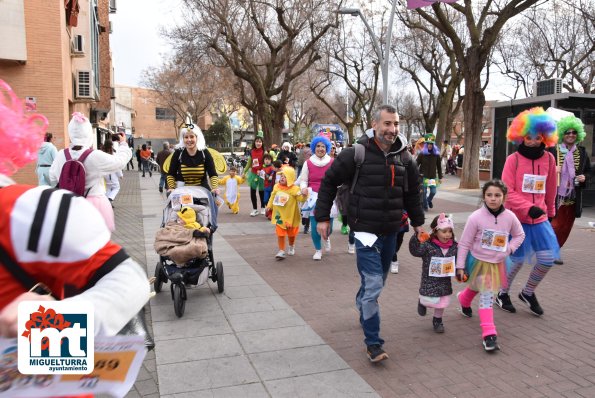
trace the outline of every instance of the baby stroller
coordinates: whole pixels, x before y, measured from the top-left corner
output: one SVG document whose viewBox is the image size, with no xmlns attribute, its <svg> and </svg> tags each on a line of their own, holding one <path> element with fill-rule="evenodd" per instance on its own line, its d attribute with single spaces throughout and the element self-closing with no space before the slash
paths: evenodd
<svg viewBox="0 0 595 398">
<path fill-rule="evenodd" d="M 196 220 L 199 224 L 208 228 L 210 232 L 206 238 L 207 248 L 207 255 L 203 258 L 193 258 L 181 265 L 176 263 L 169 257 L 161 254 L 155 269 L 154 289 L 157 294 L 161 291 L 164 283 L 171 282 L 170 288 L 174 306 L 175 313 L 179 318 L 184 314 L 185 304 L 187 298 L 186 289 L 187 285 L 203 285 L 209 278 L 217 284 L 218 292 L 222 293 L 224 289 L 224 279 L 223 266 L 221 260 L 215 263 L 212 248 L 212 237 L 217 228 L 215 201 L 209 190 L 199 186 L 185 186 L 174 189 L 169 196 L 163 212 L 162 229 L 168 223 L 179 219 L 177 213 L 182 206 L 192 208 L 196 214 Z"/>
<path fill-rule="evenodd" d="M 447 161 L 446 168 L 446 174 L 456 175 L 456 171 L 457 167 L 456 162 L 451 156 Z"/>
</svg>

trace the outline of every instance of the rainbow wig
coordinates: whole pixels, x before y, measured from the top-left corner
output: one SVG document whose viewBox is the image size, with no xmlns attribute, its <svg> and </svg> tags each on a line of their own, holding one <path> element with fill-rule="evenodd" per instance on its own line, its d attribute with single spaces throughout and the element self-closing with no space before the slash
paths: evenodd
<svg viewBox="0 0 595 398">
<path fill-rule="evenodd" d="M 40 114 L 26 113 L 26 108 L 24 102 L 18 98 L 10 86 L 0 78 L 0 143 L 0 173 L 9 176 L 13 174 L 26 164 L 37 159 L 38 151 L 44 140 L 45 133 L 49 124 L 47 118 Z"/>
<path fill-rule="evenodd" d="M 558 134 L 558 138 L 559 142 L 563 141 L 564 134 L 567 130 L 572 129 L 577 132 L 577 136 L 576 143 L 582 142 L 586 136 L 584 129 L 584 125 L 580 119 L 574 116 L 566 116 L 559 120 L 557 124 Z"/>
<path fill-rule="evenodd" d="M 534 139 L 541 135 L 544 143 L 546 147 L 553 147 L 558 141 L 558 136 L 554 119 L 540 107 L 535 107 L 522 112 L 514 118 L 507 132 L 507 140 L 520 146 L 526 136 Z"/>
<path fill-rule="evenodd" d="M 316 145 L 321 142 L 325 144 L 326 148 L 326 153 L 329 154 L 331 149 L 331 142 L 328 137 L 324 134 L 320 134 L 312 139 L 310 146 L 310 147 L 312 154 L 315 154 Z"/>
</svg>

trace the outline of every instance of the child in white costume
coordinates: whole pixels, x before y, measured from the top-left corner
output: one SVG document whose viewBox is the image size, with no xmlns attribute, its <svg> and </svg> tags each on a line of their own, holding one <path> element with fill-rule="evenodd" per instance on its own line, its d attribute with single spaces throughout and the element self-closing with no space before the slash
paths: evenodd
<svg viewBox="0 0 595 398">
<path fill-rule="evenodd" d="M 239 185 L 243 183 L 244 179 L 241 177 L 236 175 L 237 171 L 237 168 L 231 167 L 228 175 L 222 178 L 219 182 L 220 185 L 225 185 L 226 189 L 224 195 L 225 204 L 229 207 L 233 214 L 237 214 L 239 211 L 239 201 L 240 197 L 239 190 Z"/>
</svg>

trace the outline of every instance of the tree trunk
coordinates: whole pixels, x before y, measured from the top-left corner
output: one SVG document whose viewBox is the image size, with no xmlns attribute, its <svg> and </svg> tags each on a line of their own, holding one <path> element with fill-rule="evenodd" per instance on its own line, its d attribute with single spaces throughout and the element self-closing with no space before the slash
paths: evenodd
<svg viewBox="0 0 595 398">
<path fill-rule="evenodd" d="M 464 149 L 462 174 L 459 187 L 466 189 L 474 189 L 479 188 L 479 153 L 481 141 L 482 130 L 483 108 L 485 104 L 485 96 L 481 86 L 480 76 L 481 70 L 477 62 L 472 67 L 466 70 L 465 83 L 465 95 L 463 103 L 465 132 L 464 130 Z M 467 65 L 472 63 L 469 59 Z"/>
</svg>

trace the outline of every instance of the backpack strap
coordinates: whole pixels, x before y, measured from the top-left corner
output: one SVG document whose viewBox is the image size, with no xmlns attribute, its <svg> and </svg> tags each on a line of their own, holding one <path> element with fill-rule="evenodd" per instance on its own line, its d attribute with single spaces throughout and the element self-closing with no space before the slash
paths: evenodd
<svg viewBox="0 0 595 398">
<path fill-rule="evenodd" d="M 350 194 L 353 194 L 355 187 L 359 174 L 361 166 L 365 159 L 365 149 L 364 145 L 356 142 L 353 146 L 355 150 L 354 156 L 354 160 L 356 164 L 356 170 L 353 178 L 351 184 L 350 191 L 349 189 Z"/>
<path fill-rule="evenodd" d="M 84 162 L 89 155 L 93 150 L 92 148 L 88 148 L 88 149 L 84 151 L 78 159 L 81 163 L 85 163 Z"/>
<path fill-rule="evenodd" d="M 70 153 L 70 149 L 68 148 L 67 147 L 64 151 L 64 153 L 66 161 L 68 161 L 72 160 L 71 154 Z"/>
</svg>

